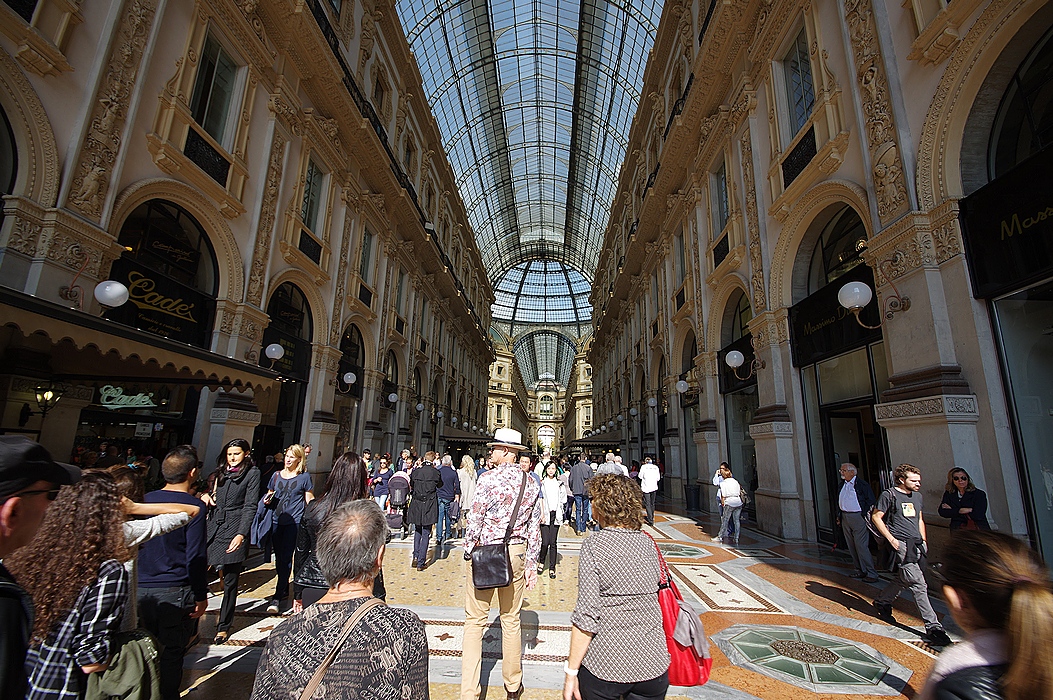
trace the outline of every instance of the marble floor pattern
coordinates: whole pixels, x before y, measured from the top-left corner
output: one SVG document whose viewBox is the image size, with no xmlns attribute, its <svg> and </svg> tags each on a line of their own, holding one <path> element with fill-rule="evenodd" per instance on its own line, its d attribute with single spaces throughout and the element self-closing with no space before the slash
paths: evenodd
<svg viewBox="0 0 1053 700">
<path fill-rule="evenodd" d="M 658 542 L 687 601 L 699 614 L 708 634 L 714 662 L 710 682 L 698 688 L 671 688 L 668 698 L 784 698 L 790 693 L 807 698 L 916 697 L 938 652 L 920 641 L 923 626 L 912 600 L 902 597 L 895 607 L 896 624 L 889 624 L 873 617 L 871 602 L 889 576 L 873 586 L 850 578 L 851 562 L 845 553 L 812 543 L 790 543 L 756 532 L 747 521 L 738 546 L 712 542 L 720 523 L 713 515 L 658 513 L 655 526 L 644 527 Z M 458 698 L 463 625 L 464 565 L 459 541 L 455 541 L 421 573 L 409 567 L 411 540 L 396 537 L 388 547 L 384 565 L 389 604 L 411 608 L 425 623 L 429 641 L 431 698 Z M 225 644 L 212 644 L 220 599 L 218 584 L 214 585 L 208 612 L 200 623 L 200 641 L 186 656 L 183 696 L 195 700 L 239 700 L 249 697 L 258 660 L 268 634 L 285 618 L 264 611 L 274 586 L 274 564 L 261 563 L 242 575 L 235 629 Z M 565 527 L 560 534 L 557 578 L 540 577 L 538 587 L 527 593 L 522 616 L 526 698 L 559 698 L 570 634 L 570 616 L 576 599 L 578 554 L 583 539 Z M 484 698 L 504 698 L 500 672 L 501 629 L 495 614 L 484 638 Z M 933 600 L 955 639 L 954 626 L 941 602 Z"/>
</svg>

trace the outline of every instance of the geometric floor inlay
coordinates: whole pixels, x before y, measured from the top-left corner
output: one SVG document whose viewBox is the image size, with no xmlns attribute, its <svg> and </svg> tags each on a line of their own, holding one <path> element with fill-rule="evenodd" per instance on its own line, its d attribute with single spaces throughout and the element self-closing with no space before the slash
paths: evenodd
<svg viewBox="0 0 1053 700">
<path fill-rule="evenodd" d="M 714 565 L 702 564 L 673 564 L 669 566 L 676 575 L 709 610 L 717 612 L 760 613 L 784 613 L 779 607 L 756 592 L 750 590 L 736 580 L 731 575 Z"/>
<path fill-rule="evenodd" d="M 802 628 L 789 626 L 735 625 L 714 636 L 714 640 L 732 662 L 772 678 L 818 693 L 899 695 L 911 674 L 909 670 L 867 645 Z"/>
<path fill-rule="evenodd" d="M 708 557 L 712 556 L 712 553 L 701 548 L 689 545 L 677 543 L 660 543 L 658 546 L 662 554 L 668 558 L 680 558 L 695 559 Z"/>
<path fill-rule="evenodd" d="M 772 551 L 767 549 L 751 548 L 729 548 L 727 551 L 738 557 L 746 558 L 769 559 L 787 559 L 784 555 Z"/>
</svg>

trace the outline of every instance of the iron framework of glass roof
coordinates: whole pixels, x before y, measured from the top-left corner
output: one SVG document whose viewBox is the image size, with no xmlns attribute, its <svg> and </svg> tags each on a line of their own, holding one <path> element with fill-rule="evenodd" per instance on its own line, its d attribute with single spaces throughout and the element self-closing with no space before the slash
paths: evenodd
<svg viewBox="0 0 1053 700">
<path fill-rule="evenodd" d="M 564 334 L 549 330 L 540 330 L 523 335 L 514 343 L 513 350 L 522 378 L 528 389 L 536 391 L 540 383 L 554 384 L 561 388 L 566 388 L 569 382 L 577 347 Z"/>
<path fill-rule="evenodd" d="M 538 316 L 533 300 L 510 302 L 503 292 L 523 275 L 514 275 L 523 262 L 562 263 L 566 273 L 544 276 L 574 294 L 573 302 L 550 307 L 553 320 L 535 321 L 554 324 L 556 315 L 577 326 L 573 332 L 578 337 L 588 317 L 588 285 L 593 279 L 633 118 L 638 106 L 646 59 L 653 44 L 662 9 L 662 0 L 630 0 L 619 5 L 601 0 L 489 0 L 395 0 L 398 13 L 422 74 L 424 88 L 436 119 L 486 268 L 499 291 L 494 316 L 516 324 Z M 555 357 L 545 360 L 551 372 Z"/>
<path fill-rule="evenodd" d="M 662 7 L 660 0 L 633 0 L 625 4 L 586 0 L 580 3 L 551 0 L 397 0 L 397 9 L 422 73 L 423 81 L 487 268 L 499 275 L 519 262 L 542 257 L 564 261 L 592 278 L 626 146 L 630 124 L 638 105 L 646 58 L 653 43 Z"/>
<path fill-rule="evenodd" d="M 511 338 L 534 325 L 557 326 L 564 327 L 569 334 L 578 337 L 585 335 L 590 328 L 591 307 L 588 301 L 589 283 L 577 270 L 555 261 L 536 260 L 518 264 L 504 275 L 497 283 L 494 290 L 496 300 L 492 308 L 492 320 Z"/>
</svg>

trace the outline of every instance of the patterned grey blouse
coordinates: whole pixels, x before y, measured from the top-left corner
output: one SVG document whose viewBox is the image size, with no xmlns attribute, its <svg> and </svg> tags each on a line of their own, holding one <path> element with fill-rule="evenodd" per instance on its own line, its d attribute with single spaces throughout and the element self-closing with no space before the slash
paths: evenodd
<svg viewBox="0 0 1053 700">
<path fill-rule="evenodd" d="M 594 675 L 604 680 L 621 683 L 637 682 L 657 678 L 667 670 L 670 662 L 658 599 L 659 565 L 654 543 L 643 531 L 618 528 L 605 528 L 587 537 L 582 545 L 579 561 L 579 583 L 578 598 L 571 620 L 574 626 L 594 635 L 582 663 Z"/>
</svg>

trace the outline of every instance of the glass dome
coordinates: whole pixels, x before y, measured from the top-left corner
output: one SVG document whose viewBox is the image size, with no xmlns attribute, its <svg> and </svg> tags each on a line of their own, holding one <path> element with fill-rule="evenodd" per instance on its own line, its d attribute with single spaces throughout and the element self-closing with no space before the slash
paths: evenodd
<svg viewBox="0 0 1053 700">
<path fill-rule="evenodd" d="M 542 325 L 568 327 L 568 331 L 580 336 L 591 326 L 591 307 L 588 300 L 590 285 L 583 275 L 573 268 L 559 262 L 548 260 L 536 260 L 518 264 L 502 276 L 495 287 L 496 300 L 491 310 L 494 322 L 507 324 L 508 335 L 514 336 L 526 326 Z"/>
</svg>

